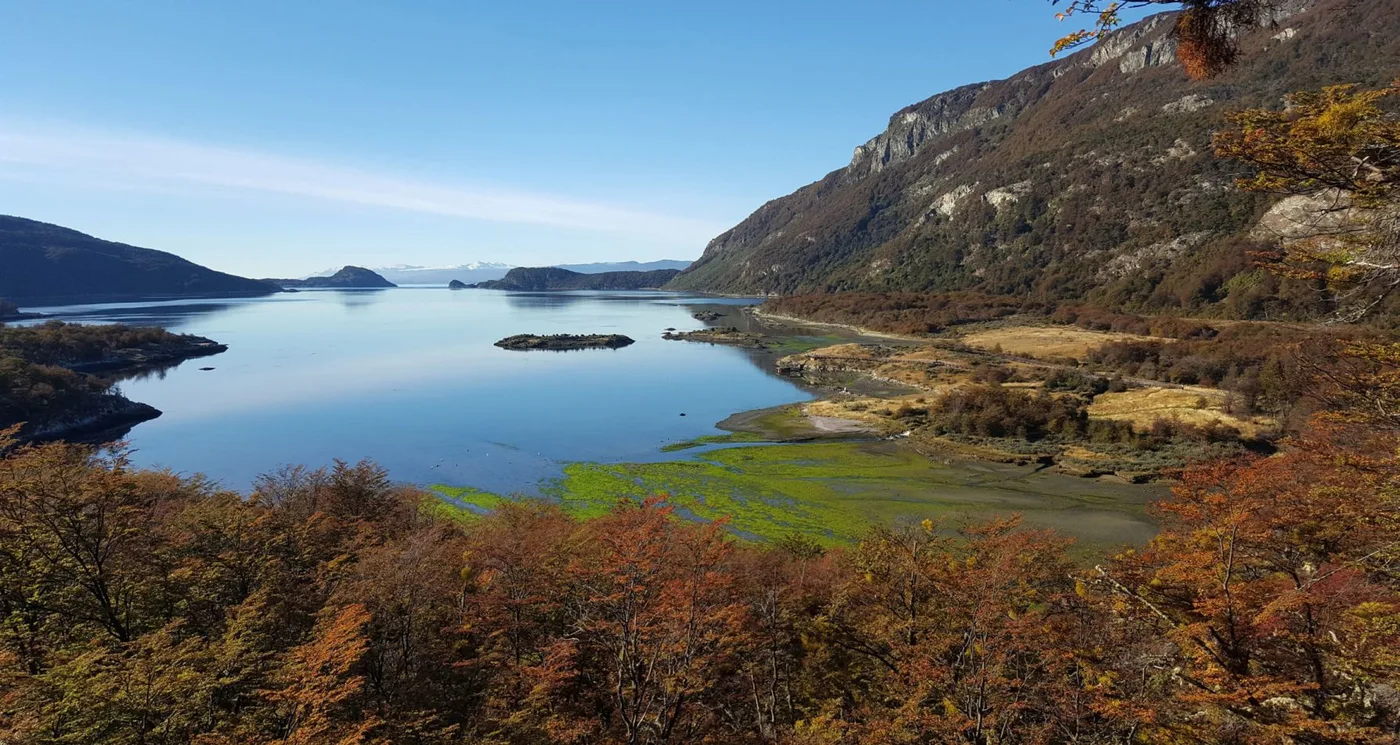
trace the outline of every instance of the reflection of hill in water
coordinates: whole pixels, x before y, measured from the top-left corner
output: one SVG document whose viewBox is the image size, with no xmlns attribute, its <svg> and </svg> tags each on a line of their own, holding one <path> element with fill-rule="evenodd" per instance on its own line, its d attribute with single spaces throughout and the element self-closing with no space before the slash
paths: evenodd
<svg viewBox="0 0 1400 745">
<path fill-rule="evenodd" d="M 610 303 L 630 305 L 650 305 L 662 300 L 674 298 L 672 294 L 657 292 L 628 292 L 554 291 L 525 292 L 521 291 L 510 291 L 504 293 L 508 306 L 519 309 L 558 309 L 584 303 L 603 301 Z M 494 290 L 483 290 L 480 292 L 503 292 Z"/>
<path fill-rule="evenodd" d="M 345 308 L 359 310 L 375 305 L 383 299 L 386 288 L 361 288 L 357 289 L 337 289 L 325 291 L 333 293 L 340 304 Z"/>
<path fill-rule="evenodd" d="M 138 326 L 156 326 L 174 330 L 196 317 L 206 316 L 228 311 L 240 305 L 232 302 L 202 302 L 198 303 L 125 307 L 118 309 L 97 309 L 55 314 L 54 319 L 75 323 L 120 323 Z"/>
<path fill-rule="evenodd" d="M 205 357 L 177 362 L 152 365 L 105 374 L 101 376 L 116 383 L 131 381 L 164 380 L 169 372 L 188 362 L 197 363 L 201 366 L 212 366 L 212 363 L 203 362 L 213 357 Z"/>
<path fill-rule="evenodd" d="M 771 374 L 771 365 L 740 350 L 664 341 L 666 327 L 701 328 L 693 313 L 743 303 L 663 292 L 512 293 L 496 291 L 451 292 L 444 287 L 369 291 L 311 290 L 252 299 L 165 301 L 43 309 L 60 321 L 162 326 L 211 338 L 230 347 L 222 356 L 125 374 L 118 385 L 129 398 L 153 405 L 165 415 L 127 434 L 140 465 L 166 465 L 243 486 L 276 462 L 324 463 L 335 457 L 371 457 L 388 466 L 396 478 L 419 483 L 474 483 L 511 493 L 558 472 L 559 464 L 577 460 L 611 462 L 645 459 L 667 444 L 714 433 L 713 424 L 740 410 L 764 408 L 805 398 L 798 384 Z M 580 352 L 568 355 L 513 355 L 491 346 L 500 339 L 518 333 L 618 333 L 637 341 L 621 353 Z"/>
</svg>

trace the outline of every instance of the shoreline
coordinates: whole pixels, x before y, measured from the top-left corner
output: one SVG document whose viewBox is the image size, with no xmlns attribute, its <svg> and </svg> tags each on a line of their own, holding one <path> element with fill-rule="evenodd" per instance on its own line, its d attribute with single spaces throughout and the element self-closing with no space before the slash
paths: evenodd
<svg viewBox="0 0 1400 745">
<path fill-rule="evenodd" d="M 284 293 L 282 289 L 272 289 L 265 292 L 255 291 L 236 293 L 221 292 L 217 293 L 170 294 L 125 294 L 69 296 L 47 296 L 24 299 L 7 298 L 24 308 L 37 309 L 62 308 L 72 306 L 120 303 L 163 302 L 186 300 L 195 300 L 244 299 L 266 297 Z M 46 317 L 51 314 L 37 313 L 41 317 Z"/>
<path fill-rule="evenodd" d="M 132 356 L 114 356 L 88 362 L 63 366 L 79 374 L 119 373 L 139 373 L 151 368 L 180 364 L 188 360 L 217 355 L 227 351 L 227 345 L 202 337 L 193 337 L 188 342 L 178 345 L 172 345 L 149 352 L 140 352 Z"/>
<path fill-rule="evenodd" d="M 748 313 L 760 321 L 771 321 L 795 324 L 812 327 L 839 329 L 863 336 L 923 344 L 930 344 L 929 338 L 908 335 L 904 335 L 878 331 L 853 325 L 813 321 L 791 316 L 787 316 L 763 311 L 761 305 L 757 305 Z"/>
<path fill-rule="evenodd" d="M 76 404 L 43 420 L 23 422 L 16 442 L 22 446 L 61 441 L 99 445 L 123 439 L 135 426 L 162 416 L 163 412 L 148 404 L 130 399 L 108 386 L 99 392 L 86 392 Z M 214 356 L 227 351 L 227 345 L 202 337 L 189 336 L 171 343 L 150 349 L 115 350 L 110 356 L 88 362 L 59 366 L 85 378 L 107 378 L 113 381 L 150 371 L 170 369 L 190 360 Z"/>
<path fill-rule="evenodd" d="M 121 440 L 135 426 L 162 416 L 163 412 L 148 404 L 133 401 L 117 394 L 100 394 L 107 400 L 99 402 L 97 410 L 64 417 L 51 421 L 31 432 L 21 432 L 17 445 L 36 445 L 59 441 L 83 444 L 101 445 Z"/>
</svg>

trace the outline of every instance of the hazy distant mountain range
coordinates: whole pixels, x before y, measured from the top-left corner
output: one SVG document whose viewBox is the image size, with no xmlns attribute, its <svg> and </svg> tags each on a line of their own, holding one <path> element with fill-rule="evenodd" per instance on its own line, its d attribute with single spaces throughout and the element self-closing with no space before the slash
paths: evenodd
<svg viewBox="0 0 1400 745">
<path fill-rule="evenodd" d="M 354 266 L 346 266 L 332 274 L 325 276 L 315 276 L 302 279 L 268 279 L 262 280 L 286 288 L 333 289 L 382 289 L 398 286 L 372 270 Z"/>
<path fill-rule="evenodd" d="M 0 215 L 0 299 L 31 307 L 44 304 L 196 297 L 228 297 L 272 294 L 286 288 L 375 288 L 417 284 L 445 286 L 455 280 L 469 285 L 503 279 L 516 267 L 497 262 L 478 262 L 446 267 L 400 265 L 371 269 L 352 266 L 337 267 L 299 279 L 250 279 L 219 272 L 193 263 L 171 253 L 103 240 L 68 228 L 18 217 Z M 614 289 L 629 285 L 633 276 L 645 286 L 659 286 L 690 264 L 683 260 L 565 265 L 560 275 L 609 275 L 595 279 L 554 280 L 563 284 Z"/>
<path fill-rule="evenodd" d="M 649 262 L 628 261 L 611 263 L 570 264 L 554 265 L 555 267 L 584 274 L 596 274 L 618 272 L 648 272 L 668 270 L 683 270 L 690 265 L 691 261 L 673 260 L 658 260 Z"/>
</svg>

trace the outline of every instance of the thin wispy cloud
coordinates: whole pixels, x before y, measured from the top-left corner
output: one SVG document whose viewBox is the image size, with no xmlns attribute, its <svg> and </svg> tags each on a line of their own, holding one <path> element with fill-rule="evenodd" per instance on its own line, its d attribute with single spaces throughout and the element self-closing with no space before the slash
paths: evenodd
<svg viewBox="0 0 1400 745">
<path fill-rule="evenodd" d="M 9 169 L 11 178 L 53 174 L 89 187 L 188 191 L 190 187 L 210 187 L 210 193 L 238 191 L 281 195 L 474 220 L 543 225 L 646 236 L 673 242 L 703 243 L 726 227 L 712 222 L 574 198 L 490 186 L 445 184 L 331 164 L 183 141 L 79 130 L 55 131 L 0 122 L 0 175 Z"/>
</svg>

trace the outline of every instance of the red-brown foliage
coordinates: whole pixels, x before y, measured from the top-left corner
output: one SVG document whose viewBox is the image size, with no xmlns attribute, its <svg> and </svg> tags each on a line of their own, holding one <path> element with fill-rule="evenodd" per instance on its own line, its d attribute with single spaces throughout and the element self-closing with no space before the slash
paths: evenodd
<svg viewBox="0 0 1400 745">
<path fill-rule="evenodd" d="M 1270 459 L 1211 464 L 1191 471 L 1160 509 L 1164 530 L 1152 544 L 1086 571 L 1069 557 L 1067 540 L 1006 518 L 960 528 L 933 522 L 873 529 L 857 546 L 827 552 L 798 535 L 767 548 L 735 542 L 720 524 L 699 524 L 674 516 L 662 497 L 624 502 L 604 516 L 581 522 L 546 504 L 508 504 L 465 525 L 427 520 L 413 509 L 426 495 L 394 487 L 369 463 L 316 472 L 293 468 L 263 480 L 250 498 L 166 473 L 132 471 L 123 461 L 62 444 L 22 450 L 0 460 L 0 737 L 5 742 L 287 743 L 849 743 L 1392 742 L 1400 728 L 1400 581 L 1397 443 L 1393 436 L 1332 424 Z"/>
</svg>

